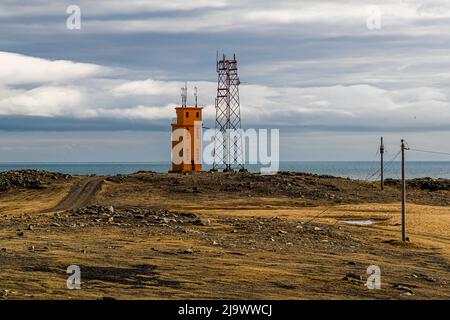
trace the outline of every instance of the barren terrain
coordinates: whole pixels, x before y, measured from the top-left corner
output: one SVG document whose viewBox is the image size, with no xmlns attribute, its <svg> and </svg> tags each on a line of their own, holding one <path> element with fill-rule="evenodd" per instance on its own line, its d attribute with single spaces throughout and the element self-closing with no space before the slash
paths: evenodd
<svg viewBox="0 0 450 320">
<path fill-rule="evenodd" d="M 186 175 L 143 172 L 130 175 L 107 177 L 72 176 L 34 171 L 0 173 L 0 299 L 179 299 L 183 298 L 298 299 L 450 299 L 450 183 L 446 180 L 419 179 L 408 181 L 407 229 L 410 242 L 400 242 L 400 193 L 398 181 L 388 181 L 384 191 L 379 190 L 378 183 L 304 174 L 284 173 L 274 175 L 205 173 Z M 366 268 L 371 265 L 378 265 L 382 271 L 381 290 L 369 290 L 365 285 L 367 277 Z M 80 265 L 82 284 L 80 290 L 68 290 L 66 269 L 70 265 Z M 376 223 L 369 225 L 348 225 L 345 220 L 370 220 Z"/>
</svg>

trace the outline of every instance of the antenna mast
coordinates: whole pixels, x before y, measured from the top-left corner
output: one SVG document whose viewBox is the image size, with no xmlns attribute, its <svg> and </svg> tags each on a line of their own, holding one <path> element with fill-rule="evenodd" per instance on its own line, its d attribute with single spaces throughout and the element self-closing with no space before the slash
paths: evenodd
<svg viewBox="0 0 450 320">
<path fill-rule="evenodd" d="M 195 107 L 198 107 L 198 89 L 195 85 L 194 89 L 195 105 Z"/>
<path fill-rule="evenodd" d="M 181 88 L 182 105 L 182 107 L 186 107 L 187 105 L 187 82 L 185 82 L 185 86 Z"/>
<path fill-rule="evenodd" d="M 241 124 L 240 109 L 239 88 L 240 82 L 238 74 L 238 69 L 236 57 L 229 59 L 223 54 L 222 60 L 218 60 L 216 65 L 218 76 L 218 82 L 216 102 L 215 141 L 214 139 L 214 157 L 213 170 L 217 170 L 221 169 L 225 172 L 232 172 L 236 169 L 241 171 L 245 170 L 244 165 L 244 161 Z"/>
</svg>

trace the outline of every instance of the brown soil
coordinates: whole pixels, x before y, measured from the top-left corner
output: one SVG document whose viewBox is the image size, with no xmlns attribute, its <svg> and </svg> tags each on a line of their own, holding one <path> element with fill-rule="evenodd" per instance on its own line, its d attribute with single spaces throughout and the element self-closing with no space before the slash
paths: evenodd
<svg viewBox="0 0 450 320">
<path fill-rule="evenodd" d="M 105 297 L 132 299 L 226 298 L 253 299 L 450 299 L 450 195 L 442 182 L 436 191 L 434 182 L 415 182 L 409 185 L 407 215 L 409 243 L 400 242 L 399 186 L 393 181 L 381 192 L 377 183 L 302 174 L 282 174 L 274 176 L 207 174 L 188 175 L 142 173 L 133 175 L 110 177 L 76 177 L 46 181 L 44 189 L 29 189 L 25 186 L 17 186 L 0 194 L 0 297 L 7 299 L 61 299 L 78 298 L 95 299 Z M 382 289 L 370 291 L 365 285 L 368 265 L 379 265 L 382 272 Z M 66 268 L 74 264 L 81 266 L 82 290 L 68 290 Z M 363 226 L 345 225 L 341 220 L 367 220 L 377 221 L 375 225 Z"/>
<path fill-rule="evenodd" d="M 78 208 L 92 204 L 94 198 L 96 194 L 100 189 L 104 178 L 92 177 L 88 177 L 76 182 L 67 195 L 60 203 L 46 212 L 52 212 L 65 210 L 69 210 Z"/>
</svg>

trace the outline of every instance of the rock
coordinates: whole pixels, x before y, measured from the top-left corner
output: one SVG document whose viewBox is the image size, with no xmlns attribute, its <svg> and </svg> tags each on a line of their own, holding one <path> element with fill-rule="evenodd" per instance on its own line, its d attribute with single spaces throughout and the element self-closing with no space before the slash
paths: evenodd
<svg viewBox="0 0 450 320">
<path fill-rule="evenodd" d="M 170 219 L 164 217 L 161 219 L 162 223 L 167 224 L 171 223 L 170 222 Z"/>
<path fill-rule="evenodd" d="M 219 243 L 215 241 L 214 240 L 212 244 L 215 245 L 219 245 Z"/>
<path fill-rule="evenodd" d="M 29 225 L 27 229 L 31 231 L 34 229 L 33 225 Z"/>
<path fill-rule="evenodd" d="M 348 272 L 344 278 L 344 280 L 353 279 L 355 279 L 361 281 L 363 280 L 363 277 L 362 276 L 357 274 L 353 272 Z"/>
<path fill-rule="evenodd" d="M 0 290 L 0 298 L 6 298 L 8 295 L 10 291 L 11 290 Z"/>
<path fill-rule="evenodd" d="M 45 188 L 44 184 L 51 183 L 50 180 L 56 180 L 65 176 L 65 175 L 58 173 L 52 173 L 44 171 L 36 170 L 15 170 L 17 171 L 0 172 L 0 191 L 6 191 L 12 188 L 37 189 Z"/>
<path fill-rule="evenodd" d="M 16 234 L 16 235 L 21 237 L 24 236 L 24 232 L 20 231 L 19 230 Z"/>
<path fill-rule="evenodd" d="M 194 224 L 204 226 L 209 226 L 210 224 L 210 220 L 208 219 L 200 218 L 196 220 L 195 219 Z"/>
<path fill-rule="evenodd" d="M 185 254 L 193 254 L 193 250 L 190 248 L 187 249 L 182 252 Z"/>
<path fill-rule="evenodd" d="M 183 213 L 179 213 L 177 214 L 181 217 L 192 218 L 197 218 L 197 215 L 195 213 L 191 213 L 181 212 Z"/>
<path fill-rule="evenodd" d="M 283 235 L 288 233 L 287 232 L 283 230 L 279 230 L 278 233 L 279 235 Z"/>
<path fill-rule="evenodd" d="M 31 251 L 34 251 L 35 250 L 35 246 L 33 245 L 28 248 L 30 252 Z"/>
<path fill-rule="evenodd" d="M 414 291 L 410 288 L 406 286 L 399 284 L 394 284 L 394 288 L 399 289 L 397 290 L 403 291 L 403 294 L 408 293 L 409 293 L 409 295 L 415 294 L 414 293 Z"/>
<path fill-rule="evenodd" d="M 106 208 L 110 214 L 114 214 L 114 207 L 113 206 L 109 206 Z"/>
<path fill-rule="evenodd" d="M 321 231 L 322 229 L 318 227 L 314 227 L 314 231 Z"/>
<path fill-rule="evenodd" d="M 55 227 L 59 227 L 62 226 L 58 223 L 53 223 L 49 225 Z"/>
</svg>

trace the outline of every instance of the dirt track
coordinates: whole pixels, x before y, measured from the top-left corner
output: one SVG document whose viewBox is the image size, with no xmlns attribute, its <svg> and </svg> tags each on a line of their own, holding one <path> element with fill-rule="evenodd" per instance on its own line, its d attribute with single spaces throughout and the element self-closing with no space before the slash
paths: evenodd
<svg viewBox="0 0 450 320">
<path fill-rule="evenodd" d="M 400 242 L 400 208 L 398 183 L 387 184 L 384 191 L 380 191 L 377 183 L 302 174 L 284 174 L 268 177 L 248 174 L 234 175 L 210 174 L 185 175 L 144 173 L 111 177 L 56 177 L 35 172 L 41 183 L 37 190 L 27 183 L 10 183 L 10 190 L 0 193 L 0 299 L 96 299 L 106 297 L 121 299 L 206 299 L 212 298 L 249 299 L 447 299 L 450 295 L 449 261 L 450 257 L 450 192 L 447 187 L 432 191 L 422 185 L 410 184 L 408 190 L 407 224 L 410 243 Z M 382 289 L 370 290 L 365 286 L 368 265 L 378 265 L 382 272 Z M 82 290 L 67 290 L 67 270 L 68 265 L 79 265 L 82 273 Z M 368 220 L 377 222 L 367 226 L 346 225 L 342 220 Z M 11 174 L 11 181 L 33 181 L 32 171 L 29 179 L 12 179 L 18 174 Z M 437 186 L 445 181 L 423 181 Z"/>
<path fill-rule="evenodd" d="M 71 189 L 67 196 L 61 200 L 62 201 L 55 206 L 47 211 L 49 212 L 75 209 L 92 204 L 96 193 L 101 187 L 103 180 L 103 178 L 94 177 L 96 178 L 88 177 L 89 178 L 84 178 L 75 184 Z"/>
</svg>

